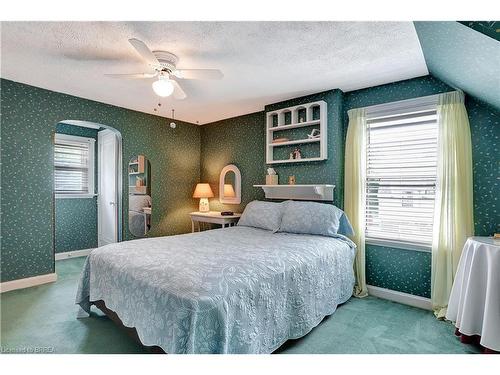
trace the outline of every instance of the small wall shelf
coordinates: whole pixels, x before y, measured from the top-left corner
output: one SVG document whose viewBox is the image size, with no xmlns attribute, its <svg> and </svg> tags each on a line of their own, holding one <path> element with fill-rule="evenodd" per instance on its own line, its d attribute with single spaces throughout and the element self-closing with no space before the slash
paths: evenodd
<svg viewBox="0 0 500 375">
<path fill-rule="evenodd" d="M 129 165 L 129 175 L 132 175 L 141 174 L 145 172 L 145 159 L 144 155 L 139 155 L 136 160 L 129 162 L 128 167 Z"/>
<path fill-rule="evenodd" d="M 306 162 L 319 161 L 324 160 L 324 159 L 317 157 L 319 158 L 310 158 L 294 159 L 290 159 L 273 161 L 266 163 L 269 164 L 274 164 L 297 163 Z"/>
<path fill-rule="evenodd" d="M 266 164 L 289 163 L 327 160 L 327 104 L 324 100 L 305 104 L 284 108 L 266 113 Z M 306 152 L 302 155 L 302 159 L 289 159 L 287 150 L 284 146 L 296 146 L 294 145 L 308 144 Z M 294 130 L 310 126 L 311 130 L 316 129 L 320 132 L 318 138 L 305 138 L 307 130 Z M 290 139 L 283 142 L 277 142 L 273 143 L 273 139 L 281 137 L 290 137 Z M 284 147 L 277 151 L 278 155 L 274 152 L 276 147 Z M 275 132 L 288 132 L 276 136 Z M 293 151 L 292 147 L 289 152 Z"/>
<path fill-rule="evenodd" d="M 252 185 L 255 187 L 263 188 L 266 199 L 282 199 L 305 200 L 333 201 L 333 192 L 336 185 L 318 184 L 310 184 L 306 185 Z"/>
<path fill-rule="evenodd" d="M 129 189 L 129 194 L 139 195 L 143 195 L 147 194 L 147 186 L 130 186 Z"/>
<path fill-rule="evenodd" d="M 290 141 L 280 142 L 271 143 L 270 147 L 271 146 L 274 147 L 290 145 L 301 144 L 309 143 L 320 142 L 320 138 L 314 138 L 312 139 L 303 139 Z"/>
<path fill-rule="evenodd" d="M 313 120 L 311 121 L 310 121 L 298 123 L 288 125 L 276 126 L 269 128 L 270 132 L 298 128 L 314 125 L 320 124 L 320 120 Z"/>
</svg>

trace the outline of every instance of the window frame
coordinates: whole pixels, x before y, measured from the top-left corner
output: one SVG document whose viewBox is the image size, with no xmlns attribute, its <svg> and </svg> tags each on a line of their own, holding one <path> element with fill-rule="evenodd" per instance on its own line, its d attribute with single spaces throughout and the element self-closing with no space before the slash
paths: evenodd
<svg viewBox="0 0 500 375">
<path fill-rule="evenodd" d="M 368 245 L 382 246 L 408 250 L 427 252 L 431 252 L 432 245 L 396 239 L 390 239 L 371 237 L 366 236 L 367 230 L 367 205 L 366 201 L 367 185 L 368 157 L 369 136 L 368 121 L 371 118 L 381 117 L 385 116 L 402 115 L 408 114 L 413 112 L 436 111 L 438 103 L 438 95 L 434 95 L 417 98 L 387 103 L 366 107 L 366 145 L 365 152 L 366 160 L 364 174 L 364 192 L 365 196 L 364 223 L 365 243 Z M 436 171 L 436 187 L 438 183 L 437 169 Z M 437 124 L 439 127 L 439 119 L 437 119 Z M 434 199 L 437 197 L 435 191 Z"/>
<path fill-rule="evenodd" d="M 53 191 L 56 199 L 92 198 L 96 196 L 95 189 L 95 145 L 96 139 L 92 138 L 58 133 L 54 133 L 54 148 L 57 143 L 64 144 L 64 141 L 68 142 L 87 143 L 89 148 L 88 155 L 87 177 L 88 181 L 88 193 L 59 193 L 56 191 L 55 180 L 55 171 L 56 169 L 54 157 L 53 158 Z"/>
</svg>

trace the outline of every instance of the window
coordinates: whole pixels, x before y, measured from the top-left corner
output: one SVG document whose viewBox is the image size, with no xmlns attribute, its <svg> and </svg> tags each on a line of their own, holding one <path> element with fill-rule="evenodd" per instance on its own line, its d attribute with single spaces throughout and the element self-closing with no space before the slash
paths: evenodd
<svg viewBox="0 0 500 375">
<path fill-rule="evenodd" d="M 90 197 L 94 195 L 94 149 L 95 139 L 80 137 L 56 133 L 55 137 L 54 154 L 54 181 L 56 198 L 86 197 Z"/>
<path fill-rule="evenodd" d="M 437 165 L 437 138 L 438 134 L 436 105 L 422 107 L 399 109 L 392 104 L 391 109 L 371 113 L 367 111 L 367 150 L 365 235 L 368 243 L 405 245 L 409 248 L 431 248 L 432 237 Z"/>
</svg>

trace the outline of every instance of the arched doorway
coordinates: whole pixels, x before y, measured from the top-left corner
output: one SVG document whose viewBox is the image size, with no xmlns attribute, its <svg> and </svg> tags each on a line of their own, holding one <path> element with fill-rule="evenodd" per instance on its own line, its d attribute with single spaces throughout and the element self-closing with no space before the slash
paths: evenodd
<svg viewBox="0 0 500 375">
<path fill-rule="evenodd" d="M 113 127 L 93 122 L 69 119 L 58 122 L 54 136 L 53 223 L 53 249 L 56 260 L 86 255 L 95 247 L 122 240 L 123 224 L 122 137 L 120 132 Z"/>
</svg>

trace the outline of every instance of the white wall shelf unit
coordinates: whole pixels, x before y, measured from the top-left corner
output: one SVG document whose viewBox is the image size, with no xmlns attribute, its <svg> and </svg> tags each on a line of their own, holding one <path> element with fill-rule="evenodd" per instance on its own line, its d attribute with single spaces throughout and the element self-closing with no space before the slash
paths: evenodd
<svg viewBox="0 0 500 375">
<path fill-rule="evenodd" d="M 255 187 L 263 188 L 266 199 L 282 199 L 305 200 L 333 201 L 333 194 L 335 185 L 319 184 L 309 184 L 305 185 L 252 185 Z"/>
<path fill-rule="evenodd" d="M 271 164 L 305 162 L 327 160 L 327 103 L 323 100 L 280 109 L 266 113 L 266 163 Z M 299 145 L 302 144 L 317 144 L 314 154 L 309 150 L 301 159 L 275 158 L 275 148 L 278 147 Z M 292 132 L 283 132 L 310 126 L 310 129 L 318 129 L 320 133 L 319 137 L 310 139 L 306 135 L 298 136 Z M 273 142 L 274 138 L 287 137 L 287 135 L 293 138 L 283 142 Z M 274 134 L 279 131 L 279 136 Z M 282 151 L 281 155 L 285 154 Z"/>
</svg>

